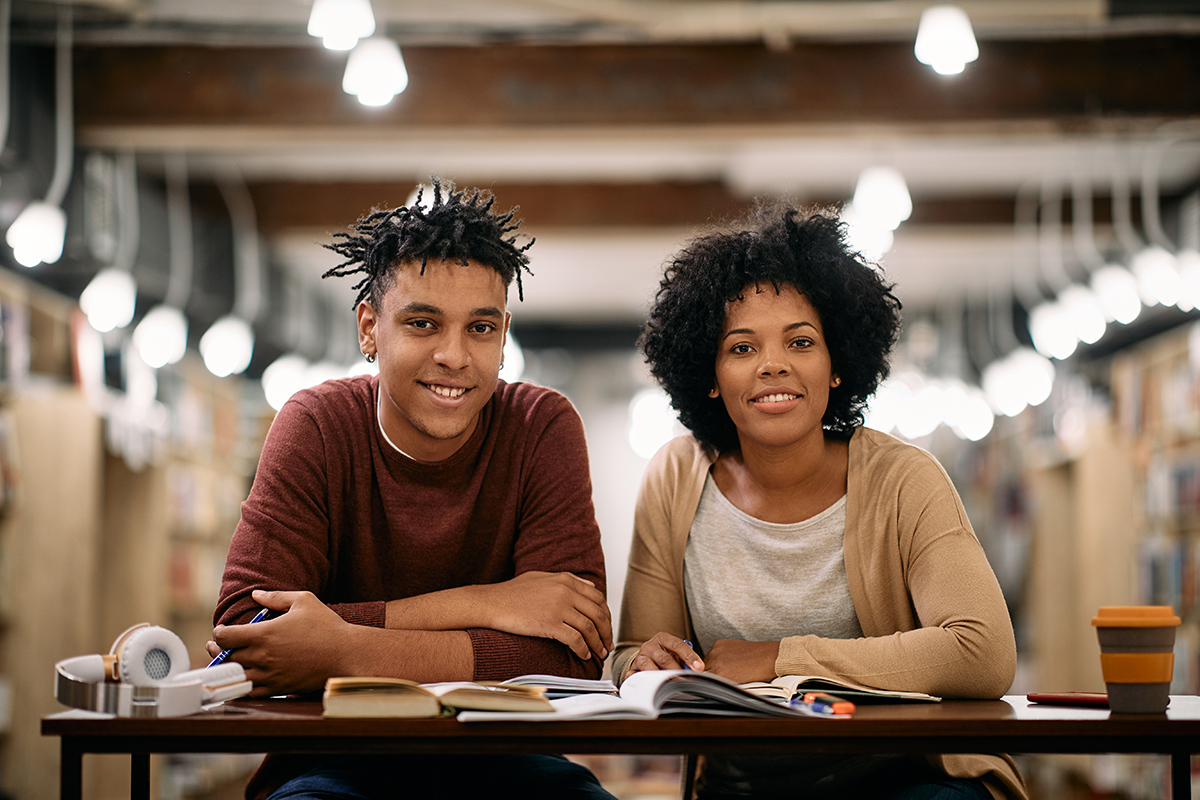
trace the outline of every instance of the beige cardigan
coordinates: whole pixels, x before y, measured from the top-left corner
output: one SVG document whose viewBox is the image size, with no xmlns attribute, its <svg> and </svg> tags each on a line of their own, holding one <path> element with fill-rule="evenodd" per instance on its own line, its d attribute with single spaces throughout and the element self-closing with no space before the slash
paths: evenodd
<svg viewBox="0 0 1200 800">
<path fill-rule="evenodd" d="M 1015 672 L 1016 650 L 1012 626 L 1002 594 L 949 477 L 931 454 L 876 431 L 859 427 L 850 441 L 844 555 L 851 596 L 865 639 L 839 640 L 807 635 L 783 638 L 775 666 L 776 674 L 829 675 L 884 689 L 915 690 L 946 697 L 995 699 L 1010 688 Z M 690 527 L 715 454 L 689 436 L 675 439 L 659 451 L 649 464 L 639 494 L 612 673 L 621 678 L 641 643 L 661 630 L 694 640 L 683 584 L 683 558 Z M 1001 755 L 933 755 L 930 762 L 953 777 L 983 777 L 996 798 L 1026 798 L 1025 787 L 1010 757 Z"/>
</svg>

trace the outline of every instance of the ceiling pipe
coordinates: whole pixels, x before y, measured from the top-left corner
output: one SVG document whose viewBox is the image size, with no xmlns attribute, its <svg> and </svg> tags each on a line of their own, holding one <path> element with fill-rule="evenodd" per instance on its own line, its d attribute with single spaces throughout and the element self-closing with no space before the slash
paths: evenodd
<svg viewBox="0 0 1200 800">
<path fill-rule="evenodd" d="M 2 153 L 7 142 L 11 115 L 10 104 L 10 53 L 11 31 L 11 0 L 0 0 L 0 153 Z"/>
</svg>

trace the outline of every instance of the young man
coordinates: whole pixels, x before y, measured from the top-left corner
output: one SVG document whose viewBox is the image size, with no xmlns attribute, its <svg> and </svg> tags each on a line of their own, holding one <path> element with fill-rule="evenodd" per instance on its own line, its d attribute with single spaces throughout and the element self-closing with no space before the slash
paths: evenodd
<svg viewBox="0 0 1200 800">
<path fill-rule="evenodd" d="M 500 679 L 533 672 L 596 678 L 612 642 L 599 531 L 595 521 L 582 422 L 567 399 L 551 389 L 498 381 L 508 324 L 506 289 L 528 266 L 528 257 L 515 243 L 513 213 L 493 214 L 491 196 L 458 192 L 434 182 L 432 204 L 373 214 L 329 247 L 348 259 L 323 277 L 359 274 L 357 312 L 360 347 L 368 361 L 379 362 L 379 376 L 336 380 L 296 394 L 279 412 L 268 434 L 251 492 L 230 547 L 209 650 L 232 647 L 260 696 L 319 690 L 330 675 L 380 675 L 427 681 Z M 437 797 L 493 795 L 510 783 L 526 797 L 608 797 L 589 772 L 556 756 L 430 758 L 371 756 L 324 759 L 269 756 L 247 788 L 247 797 L 392 797 L 400 787 L 418 797 L 422 779 Z M 266 622 L 244 625 L 260 606 L 284 613 Z"/>
</svg>

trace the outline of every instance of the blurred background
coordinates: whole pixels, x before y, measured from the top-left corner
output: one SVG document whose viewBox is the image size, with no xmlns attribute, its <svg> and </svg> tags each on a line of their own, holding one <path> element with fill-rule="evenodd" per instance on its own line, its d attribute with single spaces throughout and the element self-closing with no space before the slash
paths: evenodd
<svg viewBox="0 0 1200 800">
<path fill-rule="evenodd" d="M 297 387 L 360 370 L 349 281 L 320 279 L 338 260 L 320 245 L 372 209 L 403 206 L 431 176 L 493 191 L 502 210 L 519 204 L 534 274 L 516 299 L 506 377 L 558 387 L 577 405 L 586 425 L 614 617 L 619 609 L 635 494 L 647 457 L 680 428 L 646 373 L 634 344 L 667 258 L 692 236 L 747 214 L 760 199 L 826 206 L 845 217 L 854 244 L 897 284 L 906 324 L 891 377 L 871 403 L 868 423 L 933 451 L 951 473 L 1004 589 L 1017 630 L 1021 668 L 1012 692 L 1103 689 L 1090 619 L 1099 604 L 1169 603 L 1182 615 L 1173 692 L 1194 694 L 1200 684 L 1200 226 L 1200 3 L 1195 0 L 977 0 L 944 7 L 914 0 L 204 0 L 0 1 L 0 488 L 0 791 L 17 800 L 57 796 L 57 742 L 38 736 L 39 717 L 61 710 L 50 692 L 54 661 L 105 649 L 126 626 L 144 620 L 177 630 L 200 662 L 226 549 L 274 411 Z M 1022 759 L 1038 797 L 1164 797 L 1165 758 L 1081 756 Z M 154 791 L 160 798 L 235 798 L 256 758 L 155 756 Z M 678 796 L 678 759 L 588 758 L 620 797 Z M 91 755 L 84 764 L 88 797 L 128 796 L 127 760 Z"/>
</svg>

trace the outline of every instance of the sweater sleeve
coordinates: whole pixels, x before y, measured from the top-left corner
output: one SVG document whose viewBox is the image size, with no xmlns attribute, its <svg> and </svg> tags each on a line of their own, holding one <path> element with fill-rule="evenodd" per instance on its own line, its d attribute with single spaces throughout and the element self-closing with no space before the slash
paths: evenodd
<svg viewBox="0 0 1200 800">
<path fill-rule="evenodd" d="M 321 431 L 309 410 L 295 398 L 280 409 L 266 437 L 251 491 L 241 510 L 241 518 L 231 540 L 213 624 L 230 624 L 248 621 L 257 608 L 250 595 L 254 589 L 312 592 L 320 597 L 329 580 L 329 517 L 325 451 Z M 332 609 L 349 622 L 379 626 L 383 625 L 384 603 L 380 602 L 331 605 Z"/>
<path fill-rule="evenodd" d="M 688 479 L 686 475 L 681 475 L 675 453 L 677 445 L 673 443 L 658 452 L 647 467 L 636 502 L 633 535 L 623 596 L 617 642 L 612 664 L 612 675 L 619 681 L 642 644 L 662 630 L 686 639 L 691 633 L 684 607 L 684 599 L 677 560 L 672 554 L 672 510 L 676 491 L 680 488 L 679 481 Z"/>
<path fill-rule="evenodd" d="M 544 396 L 536 411 L 527 442 L 528 456 L 522 460 L 520 481 L 521 507 L 513 555 L 514 575 L 532 571 L 569 572 L 592 582 L 602 593 L 606 593 L 606 580 L 599 528 L 595 518 L 585 436 L 582 420 L 568 400 L 557 393 Z M 581 660 L 565 645 L 553 639 L 523 636 L 489 629 L 472 629 L 468 631 L 472 643 L 476 680 L 502 679 L 522 674 L 543 673 L 598 679 L 603 665 L 596 659 Z"/>
<path fill-rule="evenodd" d="M 948 476 L 926 453 L 922 461 L 908 467 L 898 489 L 898 511 L 871 517 L 876 530 L 860 531 L 861 536 L 885 536 L 886 546 L 878 550 L 898 557 L 899 575 L 884 575 L 887 558 L 865 565 L 865 591 L 872 593 L 875 606 L 868 616 L 859 610 L 866 638 L 850 640 L 826 639 L 810 635 L 784 638 L 776 664 L 776 674 L 829 675 L 884 689 L 917 690 L 948 697 L 997 698 L 1010 688 L 1015 673 L 1016 651 L 1012 627 L 1003 595 Z M 898 597 L 888 599 L 891 586 Z"/>
</svg>

